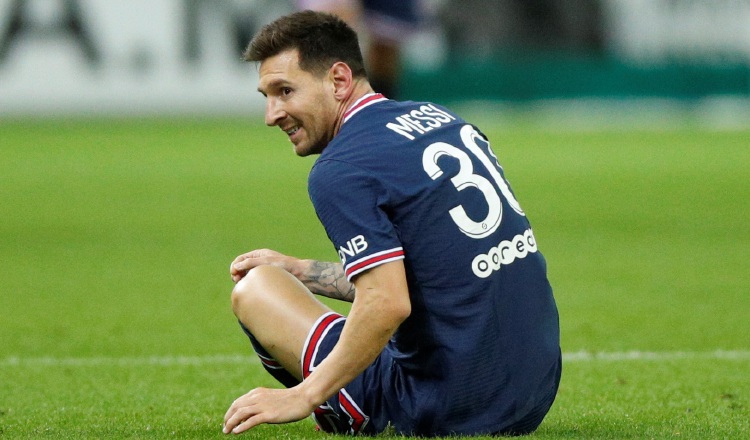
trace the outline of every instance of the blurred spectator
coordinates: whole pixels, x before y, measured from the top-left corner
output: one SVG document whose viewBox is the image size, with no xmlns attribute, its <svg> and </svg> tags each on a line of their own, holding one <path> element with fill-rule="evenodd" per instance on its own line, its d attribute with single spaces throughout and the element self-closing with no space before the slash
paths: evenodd
<svg viewBox="0 0 750 440">
<path fill-rule="evenodd" d="M 536 50 L 578 50 L 601 52 L 605 45 L 601 0 L 460 0 L 450 0 L 450 7 L 442 7 L 441 20 L 451 44 L 451 52 L 482 57 L 490 56 L 503 49 L 526 48 Z"/>
<path fill-rule="evenodd" d="M 330 12 L 340 17 L 356 30 L 362 38 L 361 44 L 365 55 L 369 81 L 375 91 L 381 93 L 390 98 L 399 98 L 398 86 L 401 69 L 401 50 L 403 42 L 418 29 L 423 19 L 424 12 L 420 0 L 296 0 L 296 6 L 300 9 L 307 9 Z"/>
</svg>

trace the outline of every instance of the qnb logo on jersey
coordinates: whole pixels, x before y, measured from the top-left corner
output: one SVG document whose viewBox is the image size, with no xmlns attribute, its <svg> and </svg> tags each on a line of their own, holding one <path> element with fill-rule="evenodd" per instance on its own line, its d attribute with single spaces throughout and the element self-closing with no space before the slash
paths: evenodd
<svg viewBox="0 0 750 440">
<path fill-rule="evenodd" d="M 538 250 L 535 238 L 531 229 L 527 229 L 523 234 L 516 235 L 512 240 L 502 240 L 496 247 L 492 247 L 486 254 L 477 255 L 472 262 L 472 269 L 474 274 L 480 278 L 485 278 L 491 275 L 495 271 L 499 271 L 503 265 L 508 265 L 512 263 L 517 259 L 523 259 L 530 253 L 534 253 Z"/>
<path fill-rule="evenodd" d="M 341 261 L 344 265 L 347 260 L 347 256 L 352 257 L 362 252 L 368 248 L 368 244 L 363 235 L 358 235 L 346 242 L 346 246 L 340 246 L 338 252 Z"/>
</svg>

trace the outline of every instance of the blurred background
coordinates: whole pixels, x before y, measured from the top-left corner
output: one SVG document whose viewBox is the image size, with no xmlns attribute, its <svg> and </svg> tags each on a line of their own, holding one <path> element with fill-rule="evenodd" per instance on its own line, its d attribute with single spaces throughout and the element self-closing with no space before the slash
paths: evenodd
<svg viewBox="0 0 750 440">
<path fill-rule="evenodd" d="M 218 438 L 220 420 L 229 402 L 255 384 L 273 385 L 254 356 L 230 309 L 228 265 L 235 256 L 256 248 L 272 248 L 294 256 L 332 261 L 337 257 L 309 202 L 305 181 L 315 158 L 294 159 L 285 133 L 263 126 L 263 98 L 257 91 L 257 67 L 240 61 L 242 51 L 260 26 L 310 0 L 0 0 L 0 438 Z M 748 337 L 750 326 L 747 264 L 750 254 L 750 0 L 423 0 L 418 23 L 400 32 L 364 33 L 363 48 L 394 54 L 373 41 L 397 46 L 397 79 L 389 97 L 432 101 L 448 106 L 482 129 L 492 142 L 543 246 L 560 311 L 565 373 L 559 399 L 538 438 L 750 438 Z M 286 434 L 286 427 L 270 427 L 249 438 L 312 438 Z M 366 15 L 357 28 L 369 30 Z M 308 423 L 295 432 L 313 432 Z"/>
<path fill-rule="evenodd" d="M 446 104 L 482 102 L 519 107 L 578 109 L 582 107 L 600 115 L 600 104 L 634 104 L 661 112 L 665 107 L 698 113 L 722 123 L 743 124 L 750 120 L 750 2 L 733 0 L 423 0 L 420 23 L 409 37 L 399 40 L 401 47 L 398 98 L 428 100 Z M 295 8 L 295 1 L 285 0 L 0 0 L 0 118 L 34 115 L 244 115 L 262 109 L 261 97 L 255 90 L 257 69 L 240 61 L 240 54 L 253 34 L 268 21 Z"/>
</svg>

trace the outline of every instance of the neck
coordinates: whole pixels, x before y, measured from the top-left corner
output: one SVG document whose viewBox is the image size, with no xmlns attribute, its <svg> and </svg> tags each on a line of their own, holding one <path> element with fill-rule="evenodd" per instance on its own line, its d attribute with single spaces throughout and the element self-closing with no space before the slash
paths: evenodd
<svg viewBox="0 0 750 440">
<path fill-rule="evenodd" d="M 334 136 L 338 133 L 343 123 L 344 116 L 348 109 L 352 107 L 354 103 L 364 96 L 374 92 L 368 81 L 365 78 L 355 80 L 354 87 L 352 87 L 351 92 L 346 98 L 340 102 L 337 114 L 334 130 Z"/>
</svg>

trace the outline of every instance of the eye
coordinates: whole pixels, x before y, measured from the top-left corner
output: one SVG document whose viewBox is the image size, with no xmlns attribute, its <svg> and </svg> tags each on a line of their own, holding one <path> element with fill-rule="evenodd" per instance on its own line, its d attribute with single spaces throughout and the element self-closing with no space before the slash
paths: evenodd
<svg viewBox="0 0 750 440">
<path fill-rule="evenodd" d="M 292 93 L 292 89 L 288 87 L 285 87 L 281 89 L 282 95 L 288 96 L 289 95 Z"/>
</svg>

